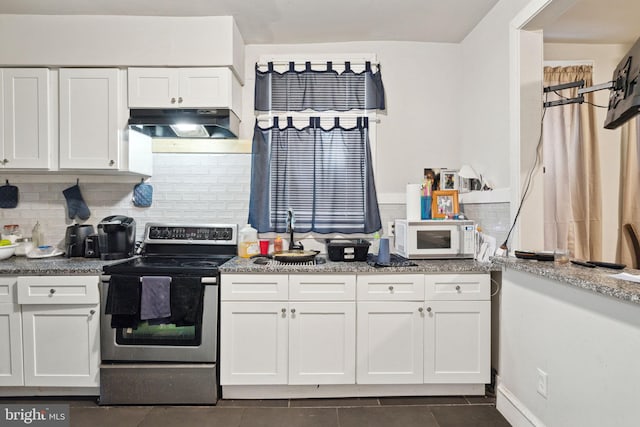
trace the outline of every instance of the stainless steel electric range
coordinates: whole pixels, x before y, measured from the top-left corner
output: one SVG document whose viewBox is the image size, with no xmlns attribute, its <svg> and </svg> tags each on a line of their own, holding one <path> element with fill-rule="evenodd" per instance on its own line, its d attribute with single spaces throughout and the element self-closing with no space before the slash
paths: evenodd
<svg viewBox="0 0 640 427">
<path fill-rule="evenodd" d="M 219 266 L 237 254 L 237 224 L 177 224 L 147 223 L 140 256 L 121 263 L 105 266 L 101 278 L 101 341 L 100 404 L 215 404 L 219 394 L 217 367 L 219 302 Z M 153 298 L 160 298 L 160 303 L 170 310 L 158 318 L 148 318 L 149 305 L 158 304 Z"/>
</svg>

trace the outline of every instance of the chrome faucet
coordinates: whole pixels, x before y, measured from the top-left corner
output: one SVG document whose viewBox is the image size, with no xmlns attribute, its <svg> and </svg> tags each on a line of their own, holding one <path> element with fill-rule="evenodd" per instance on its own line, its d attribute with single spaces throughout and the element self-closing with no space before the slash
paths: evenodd
<svg viewBox="0 0 640 427">
<path fill-rule="evenodd" d="M 303 250 L 304 248 L 300 241 L 297 245 L 294 242 L 294 236 L 295 218 L 293 209 L 289 208 L 287 211 L 287 231 L 290 232 L 289 246 L 289 250 Z"/>
</svg>

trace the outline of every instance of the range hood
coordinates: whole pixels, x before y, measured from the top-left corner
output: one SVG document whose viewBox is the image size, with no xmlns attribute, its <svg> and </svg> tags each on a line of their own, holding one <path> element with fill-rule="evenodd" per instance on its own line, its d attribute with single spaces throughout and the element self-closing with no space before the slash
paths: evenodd
<svg viewBox="0 0 640 427">
<path fill-rule="evenodd" d="M 218 139 L 237 138 L 239 127 L 239 120 L 233 111 L 226 109 L 130 109 L 130 117 L 128 122 L 131 127 L 153 138 L 193 138 Z"/>
</svg>

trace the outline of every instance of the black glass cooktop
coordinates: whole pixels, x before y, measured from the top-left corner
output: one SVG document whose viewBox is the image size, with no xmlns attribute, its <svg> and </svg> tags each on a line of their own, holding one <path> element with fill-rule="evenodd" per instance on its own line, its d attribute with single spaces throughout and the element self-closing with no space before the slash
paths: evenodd
<svg viewBox="0 0 640 427">
<path fill-rule="evenodd" d="M 128 274 L 141 275 L 145 274 L 154 275 L 190 275 L 197 276 L 216 275 L 218 266 L 231 259 L 233 255 L 217 255 L 213 256 L 202 257 L 184 256 L 143 256 L 131 259 L 122 263 L 113 264 L 103 267 L 104 274 Z"/>
</svg>

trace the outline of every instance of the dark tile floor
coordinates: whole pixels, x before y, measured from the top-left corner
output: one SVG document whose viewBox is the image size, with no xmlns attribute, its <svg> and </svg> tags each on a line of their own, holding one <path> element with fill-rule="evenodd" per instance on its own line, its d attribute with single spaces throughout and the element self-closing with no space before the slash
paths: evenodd
<svg viewBox="0 0 640 427">
<path fill-rule="evenodd" d="M 258 427 L 503 427 L 511 426 L 495 408 L 495 400 L 490 397 L 476 397 L 447 396 L 441 397 L 406 397 L 286 400 L 222 400 L 215 406 L 97 406 L 95 399 L 84 399 L 70 400 L 58 398 L 41 398 L 37 400 L 23 399 L 0 399 L 0 404 L 35 403 L 69 403 L 71 427 Z"/>
</svg>

